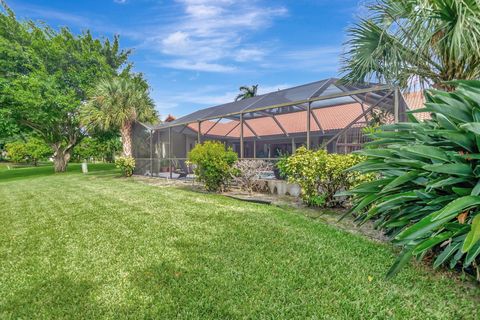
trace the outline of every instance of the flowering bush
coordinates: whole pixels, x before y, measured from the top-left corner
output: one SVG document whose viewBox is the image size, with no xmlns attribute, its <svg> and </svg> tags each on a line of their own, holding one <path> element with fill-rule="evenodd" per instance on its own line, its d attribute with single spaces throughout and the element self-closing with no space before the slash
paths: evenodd
<svg viewBox="0 0 480 320">
<path fill-rule="evenodd" d="M 116 167 L 121 169 L 124 176 L 129 177 L 133 175 L 133 173 L 135 166 L 135 159 L 132 157 L 118 157 L 115 161 Z"/>
<path fill-rule="evenodd" d="M 301 197 L 306 204 L 312 206 L 334 206 L 343 204 L 344 199 L 334 197 L 337 192 L 346 190 L 371 177 L 362 175 L 354 171 L 345 171 L 349 168 L 363 160 L 363 157 L 353 154 L 341 155 L 343 154 L 329 154 L 324 150 L 311 151 L 301 146 L 292 156 L 283 159 L 277 164 L 282 174 L 287 177 L 289 182 L 299 184 L 302 190 Z"/>
<path fill-rule="evenodd" d="M 230 148 L 226 148 L 225 145 L 220 142 L 214 141 L 207 141 L 202 144 L 197 144 L 189 153 L 189 162 L 197 166 L 194 171 L 199 181 L 204 183 L 207 190 L 210 191 L 223 191 L 227 189 L 233 177 L 234 170 L 233 166 L 237 160 L 237 154 Z"/>
</svg>

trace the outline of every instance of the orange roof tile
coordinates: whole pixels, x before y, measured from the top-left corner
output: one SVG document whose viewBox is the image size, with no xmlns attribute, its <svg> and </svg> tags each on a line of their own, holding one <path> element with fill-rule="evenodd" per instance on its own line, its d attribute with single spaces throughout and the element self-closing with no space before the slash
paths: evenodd
<svg viewBox="0 0 480 320">
<path fill-rule="evenodd" d="M 317 109 L 312 110 L 323 128 L 319 128 L 313 116 L 311 119 L 311 131 L 325 131 L 336 130 L 344 128 L 354 120 L 363 112 L 362 107 L 359 103 L 348 104 Z M 244 135 L 246 138 L 255 136 L 251 129 L 259 136 L 263 136 L 284 135 L 283 131 L 271 117 L 263 117 L 245 120 Z M 202 121 L 201 129 L 201 133 L 216 136 L 227 136 L 232 138 L 236 138 L 240 137 L 240 130 L 239 121 L 235 120 L 224 122 L 209 121 Z M 306 132 L 306 111 L 300 111 L 300 112 L 281 114 L 275 116 L 286 132 L 292 134 Z M 410 109 L 413 110 L 421 108 L 424 102 L 424 98 L 421 92 L 416 93 L 406 94 L 405 99 Z M 422 119 L 429 119 L 429 113 L 415 114 Z M 193 123 L 188 125 L 189 128 L 196 132 L 198 128 L 197 124 Z M 363 121 L 363 118 L 358 121 Z"/>
<path fill-rule="evenodd" d="M 406 93 L 403 95 L 406 102 L 410 110 L 417 110 L 423 108 L 423 107 L 425 103 L 425 97 L 422 91 L 417 91 L 419 92 Z M 426 112 L 422 112 L 418 113 L 414 113 L 414 116 L 419 120 L 424 120 L 431 119 L 430 113 Z"/>
</svg>

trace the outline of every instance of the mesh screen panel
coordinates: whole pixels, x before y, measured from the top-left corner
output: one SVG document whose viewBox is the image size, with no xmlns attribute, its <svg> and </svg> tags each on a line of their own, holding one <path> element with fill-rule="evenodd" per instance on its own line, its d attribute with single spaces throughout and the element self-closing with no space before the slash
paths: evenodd
<svg viewBox="0 0 480 320">
<path fill-rule="evenodd" d="M 134 158 L 150 158 L 151 156 L 150 151 L 151 153 L 150 146 L 150 131 L 147 127 L 137 122 L 133 124 L 132 131 L 132 152 Z"/>
<path fill-rule="evenodd" d="M 200 124 L 200 141 L 219 141 L 232 148 L 240 157 L 241 145 L 241 128 L 240 124 L 241 114 L 244 120 L 243 131 L 243 158 L 276 158 L 284 154 L 291 154 L 299 147 L 306 144 L 309 136 L 310 148 L 325 148 L 330 152 L 348 153 L 359 149 L 367 141 L 362 129 L 371 124 L 372 120 L 381 116 L 388 122 L 393 114 L 394 96 L 392 89 L 378 84 L 350 85 L 341 84 L 335 79 L 327 79 L 246 99 L 199 110 L 172 122 L 162 124 L 154 127 L 135 125 L 133 130 L 134 152 L 138 165 L 137 174 L 166 177 L 182 177 L 192 172 L 185 162 L 188 157 L 188 153 L 198 142 L 199 125 Z M 399 103 L 400 121 L 405 119 L 404 112 L 408 107 L 400 95 Z M 306 116 L 310 101 L 311 116 Z M 378 111 L 386 111 L 387 117 Z"/>
</svg>

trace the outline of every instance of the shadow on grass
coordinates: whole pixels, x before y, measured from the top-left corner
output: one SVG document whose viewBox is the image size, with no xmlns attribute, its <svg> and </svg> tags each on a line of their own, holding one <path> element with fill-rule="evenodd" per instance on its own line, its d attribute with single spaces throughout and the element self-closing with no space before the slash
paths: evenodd
<svg viewBox="0 0 480 320">
<path fill-rule="evenodd" d="M 12 168 L 14 169 L 0 171 L 0 183 L 18 180 L 26 179 L 30 179 L 34 178 L 47 176 L 56 174 L 54 170 L 52 165 L 41 165 L 43 166 L 34 167 Z M 115 167 L 114 164 L 106 163 L 102 163 L 100 164 L 89 164 L 88 169 L 90 174 L 92 171 L 96 176 L 105 175 L 110 175 L 116 171 L 114 171 Z M 77 163 L 72 163 L 68 165 L 67 173 L 56 173 L 59 175 L 81 173 L 81 164 Z"/>
<path fill-rule="evenodd" d="M 37 282 L 33 286 L 11 293 L 8 299 L 3 301 L 4 305 L 0 305 L 0 318 L 4 319 L 9 318 L 15 319 L 24 318 L 29 318 L 33 315 L 38 318 L 63 318 L 67 315 L 81 315 L 82 317 L 93 318 L 98 317 L 102 312 L 101 308 L 95 301 L 93 294 L 96 286 L 92 283 L 84 280 L 76 281 L 67 277 L 60 277 Z"/>
<path fill-rule="evenodd" d="M 184 266 L 179 266 L 171 262 L 164 261 L 133 274 L 133 282 L 142 293 L 149 296 L 149 300 L 154 301 L 149 307 L 148 313 L 148 317 L 158 317 L 159 313 L 165 318 L 184 318 L 229 319 L 239 318 L 239 315 L 231 312 L 231 305 L 223 301 L 223 289 L 219 289 L 221 283 L 216 283 L 215 277 L 208 276 L 201 270 L 202 266 L 201 263 L 195 267 L 188 265 L 188 269 Z"/>
</svg>

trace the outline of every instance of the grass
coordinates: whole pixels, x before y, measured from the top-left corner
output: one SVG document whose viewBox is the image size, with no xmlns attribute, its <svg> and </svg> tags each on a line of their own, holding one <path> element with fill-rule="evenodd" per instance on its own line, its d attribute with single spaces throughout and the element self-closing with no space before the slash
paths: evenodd
<svg viewBox="0 0 480 320">
<path fill-rule="evenodd" d="M 9 169 L 13 164 L 9 162 L 4 162 L 0 161 L 0 171 L 4 171 L 9 170 Z"/>
<path fill-rule="evenodd" d="M 0 183 L 14 180 L 18 180 L 29 179 L 37 177 L 51 176 L 55 174 L 53 168 L 50 164 L 46 163 L 41 164 L 35 168 L 35 166 L 17 167 L 12 169 L 8 169 L 8 165 L 12 166 L 13 165 L 4 163 L 0 165 Z M 114 168 L 114 164 L 104 163 L 106 164 L 96 164 L 88 166 L 89 171 L 94 172 L 102 171 Z M 81 172 L 81 163 L 71 163 L 68 167 L 69 171 L 78 173 Z"/>
<path fill-rule="evenodd" d="M 479 288 L 462 284 L 447 273 L 432 272 L 430 268 L 417 264 L 411 265 L 392 280 L 385 280 L 383 276 L 395 258 L 390 247 L 309 219 L 289 209 L 242 202 L 216 195 L 202 194 L 171 187 L 155 187 L 129 179 L 117 178 L 118 173 L 108 167 L 91 166 L 92 173 L 83 176 L 74 165 L 70 173 L 53 175 L 41 168 L 0 171 L 0 318 L 86 318 L 231 319 L 235 318 L 402 319 L 479 319 Z"/>
</svg>

